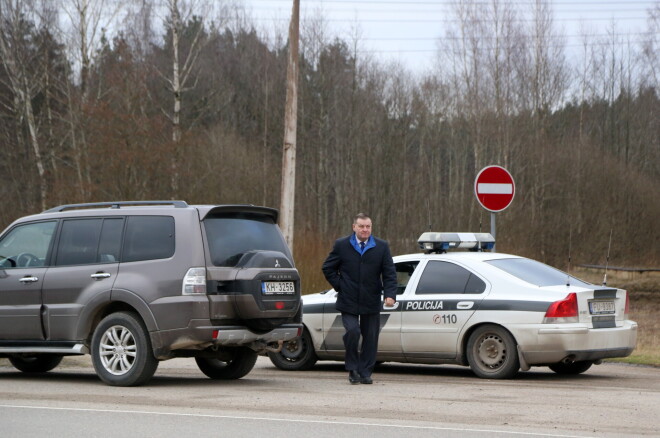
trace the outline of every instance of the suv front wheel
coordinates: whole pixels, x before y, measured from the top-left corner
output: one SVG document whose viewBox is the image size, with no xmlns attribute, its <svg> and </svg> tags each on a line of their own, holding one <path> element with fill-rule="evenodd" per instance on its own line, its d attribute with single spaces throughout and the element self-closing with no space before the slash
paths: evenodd
<svg viewBox="0 0 660 438">
<path fill-rule="evenodd" d="M 91 354 L 93 364 L 97 374 L 106 384 L 114 386 L 137 386 L 147 382 L 154 374 L 158 366 L 158 360 L 154 357 L 148 332 L 137 315 L 131 312 L 119 312 L 106 316 L 97 327 L 93 333 Z"/>
<path fill-rule="evenodd" d="M 248 374 L 253 368 L 257 359 L 257 353 L 248 348 L 243 347 L 234 349 L 232 359 L 228 361 L 224 361 L 216 358 L 196 357 L 195 360 L 200 370 L 208 377 L 212 379 L 223 380 L 232 380 L 241 378 Z"/>
<path fill-rule="evenodd" d="M 33 355 L 18 355 L 9 357 L 9 360 L 12 365 L 19 370 L 26 373 L 44 373 L 50 371 L 59 365 L 63 358 L 63 356 L 58 354 L 35 354 Z"/>
</svg>

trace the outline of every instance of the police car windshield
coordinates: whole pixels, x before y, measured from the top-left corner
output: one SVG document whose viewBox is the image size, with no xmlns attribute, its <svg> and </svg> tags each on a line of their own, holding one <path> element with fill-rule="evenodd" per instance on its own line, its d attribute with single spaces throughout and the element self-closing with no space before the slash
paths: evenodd
<svg viewBox="0 0 660 438">
<path fill-rule="evenodd" d="M 594 287 L 590 284 L 578 279 L 550 266 L 534 260 L 523 258 L 516 258 L 514 259 L 502 259 L 486 261 L 486 262 L 522 280 L 540 287 L 546 286 L 565 285 L 570 278 L 570 285 L 586 287 Z"/>
</svg>

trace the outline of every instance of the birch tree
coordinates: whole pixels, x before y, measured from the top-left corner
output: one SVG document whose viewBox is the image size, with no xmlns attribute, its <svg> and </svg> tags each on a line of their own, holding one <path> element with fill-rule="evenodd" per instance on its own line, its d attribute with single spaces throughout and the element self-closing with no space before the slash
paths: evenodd
<svg viewBox="0 0 660 438">
<path fill-rule="evenodd" d="M 43 211 L 46 207 L 48 188 L 45 160 L 39 135 L 39 129 L 32 102 L 35 96 L 42 92 L 44 72 L 38 69 L 39 64 L 38 59 L 39 53 L 34 46 L 34 31 L 32 26 L 34 15 L 21 0 L 0 0 L 0 56 L 2 65 L 6 73 L 6 87 L 11 91 L 13 98 L 9 106 L 14 115 L 16 123 L 17 144 L 24 143 L 21 134 L 24 130 L 28 133 L 25 141 L 30 147 L 34 155 L 34 162 L 38 174 L 39 188 L 39 205 Z"/>
</svg>

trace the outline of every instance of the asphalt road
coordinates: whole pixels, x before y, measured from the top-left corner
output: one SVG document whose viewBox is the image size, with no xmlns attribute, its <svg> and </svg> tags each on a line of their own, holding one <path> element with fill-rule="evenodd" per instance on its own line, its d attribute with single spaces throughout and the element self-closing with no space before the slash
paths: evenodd
<svg viewBox="0 0 660 438">
<path fill-rule="evenodd" d="M 322 362 L 308 372 L 286 372 L 276 369 L 267 358 L 259 358 L 256 368 L 245 378 L 235 381 L 212 381 L 198 371 L 193 359 L 178 359 L 161 363 L 154 379 L 146 386 L 134 388 L 107 387 L 96 377 L 87 358 L 66 359 L 61 366 L 46 375 L 28 376 L 10 367 L 6 360 L 0 361 L 0 437 L 186 437 L 190 436 L 291 438 L 300 437 L 364 438 L 415 437 L 583 437 L 660 436 L 660 369 L 609 363 L 593 367 L 583 375 L 568 377 L 558 375 L 545 368 L 535 368 L 511 380 L 484 380 L 475 377 L 464 367 L 384 364 L 374 373 L 374 385 L 349 385 L 342 363 Z"/>
</svg>

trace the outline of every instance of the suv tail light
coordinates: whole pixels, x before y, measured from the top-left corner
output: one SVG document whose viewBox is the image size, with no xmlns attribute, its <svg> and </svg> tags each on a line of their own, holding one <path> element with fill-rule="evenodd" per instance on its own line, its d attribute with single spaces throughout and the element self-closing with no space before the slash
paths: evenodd
<svg viewBox="0 0 660 438">
<path fill-rule="evenodd" d="M 624 291 L 626 296 L 625 303 L 624 318 L 625 320 L 629 319 L 629 293 L 628 291 Z"/>
<path fill-rule="evenodd" d="M 550 305 L 545 314 L 544 323 L 573 323 L 578 322 L 578 306 L 576 293 L 570 293 L 567 297 L 562 300 L 556 301 Z"/>
<path fill-rule="evenodd" d="M 207 290 L 206 283 L 206 268 L 190 268 L 184 277 L 182 284 L 182 295 L 206 294 Z"/>
</svg>

